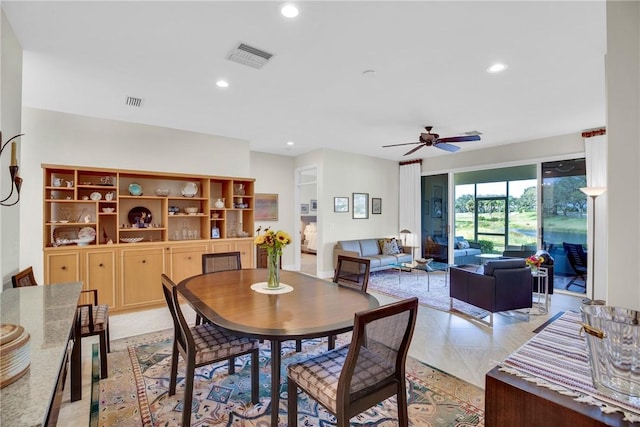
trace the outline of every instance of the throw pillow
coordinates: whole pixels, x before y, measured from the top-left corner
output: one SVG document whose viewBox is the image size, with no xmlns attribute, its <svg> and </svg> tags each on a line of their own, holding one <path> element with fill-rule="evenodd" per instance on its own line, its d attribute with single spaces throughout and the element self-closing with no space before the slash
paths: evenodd
<svg viewBox="0 0 640 427">
<path fill-rule="evenodd" d="M 461 240 L 457 242 L 457 245 L 458 249 L 466 249 L 470 248 L 470 245 L 468 241 L 464 240 Z"/>
<path fill-rule="evenodd" d="M 397 242 L 395 238 L 391 238 L 393 239 L 381 239 L 382 245 L 381 250 L 382 254 L 387 255 L 392 255 L 399 254 L 400 252 Z"/>
</svg>

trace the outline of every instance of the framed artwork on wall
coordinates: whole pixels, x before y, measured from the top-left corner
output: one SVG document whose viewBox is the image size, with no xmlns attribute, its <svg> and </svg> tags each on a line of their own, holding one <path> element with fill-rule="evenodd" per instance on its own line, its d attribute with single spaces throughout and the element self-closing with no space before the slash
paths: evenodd
<svg viewBox="0 0 640 427">
<path fill-rule="evenodd" d="M 309 214 L 309 204 L 301 204 L 300 213 L 303 215 Z"/>
<path fill-rule="evenodd" d="M 349 212 L 349 198 L 347 197 L 334 197 L 334 212 L 339 213 L 344 213 Z"/>
<path fill-rule="evenodd" d="M 352 193 L 353 213 L 352 215 L 353 219 L 368 219 L 369 215 L 368 207 L 369 207 L 369 193 Z"/>
<path fill-rule="evenodd" d="M 381 198 L 372 198 L 372 206 L 371 210 L 372 214 L 381 214 L 381 202 L 382 204 Z"/>
<path fill-rule="evenodd" d="M 255 199 L 255 221 L 278 221 L 278 194 L 265 194 L 257 193 L 254 195 Z"/>
<path fill-rule="evenodd" d="M 314 199 L 310 200 L 310 210 L 313 211 L 317 211 L 317 200 L 312 200 Z"/>
</svg>

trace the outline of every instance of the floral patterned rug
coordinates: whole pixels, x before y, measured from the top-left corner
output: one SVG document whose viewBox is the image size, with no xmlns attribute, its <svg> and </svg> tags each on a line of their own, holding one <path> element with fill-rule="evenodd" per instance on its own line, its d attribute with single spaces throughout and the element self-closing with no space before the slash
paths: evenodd
<svg viewBox="0 0 640 427">
<path fill-rule="evenodd" d="M 396 270 L 390 269 L 371 273 L 369 279 L 368 290 L 373 291 L 400 298 L 418 297 L 419 304 L 458 315 L 482 319 L 490 315 L 488 311 L 454 299 L 453 307 L 450 306 L 448 272 L 436 271 L 428 273 L 422 271 L 400 272 Z"/>
<path fill-rule="evenodd" d="M 97 401 L 92 402 L 91 426 L 176 426 L 180 424 L 182 407 L 184 364 L 181 359 L 176 396 L 168 396 L 172 335 L 171 330 L 112 342 L 112 351 L 109 356 L 110 376 L 102 381 L 95 374 L 93 387 L 99 389 L 92 394 Z M 192 426 L 268 426 L 272 409 L 270 405 L 270 348 L 265 342 L 260 353 L 260 403 L 254 406 L 250 401 L 250 356 L 236 358 L 236 374 L 228 376 L 226 363 L 220 363 L 196 369 L 196 375 L 192 416 Z M 407 364 L 407 376 L 410 426 L 484 426 L 484 390 L 409 357 Z M 351 426 L 397 426 L 395 396 L 353 418 Z M 335 419 L 315 402 L 301 393 L 298 402 L 299 426 L 335 426 Z M 283 366 L 310 355 L 326 351 L 326 340 L 304 340 L 302 353 L 295 353 L 295 342 L 283 342 Z M 286 377 L 283 376 L 280 406 L 280 425 L 286 425 L 287 403 Z M 338 336 L 338 344 L 348 342 L 350 334 Z"/>
</svg>

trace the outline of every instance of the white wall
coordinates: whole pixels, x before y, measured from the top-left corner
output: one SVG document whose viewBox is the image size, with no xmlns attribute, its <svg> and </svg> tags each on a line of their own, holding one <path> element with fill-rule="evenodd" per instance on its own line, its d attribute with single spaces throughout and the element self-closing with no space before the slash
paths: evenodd
<svg viewBox="0 0 640 427">
<path fill-rule="evenodd" d="M 250 153 L 248 141 L 221 137 L 166 128 L 82 116 L 39 109 L 25 108 L 23 112 L 23 131 L 27 134 L 23 137 L 21 170 L 24 180 L 21 207 L 22 217 L 20 223 L 20 263 L 22 267 L 33 265 L 38 279 L 42 283 L 43 273 L 43 261 L 42 248 L 43 232 L 42 201 L 43 187 L 42 164 L 50 164 L 200 174 L 239 177 L 250 177 Z"/>
<path fill-rule="evenodd" d="M 606 297 L 607 304 L 636 310 L 640 310 L 640 270 L 638 266 L 639 253 L 637 247 L 640 240 L 640 171 L 638 167 L 640 160 L 640 3 L 628 1 L 607 1 L 607 54 L 606 59 L 607 105 L 608 173 L 607 181 L 608 219 L 608 291 Z"/>
<path fill-rule="evenodd" d="M 0 94 L 0 129 L 2 133 L 2 143 L 21 132 L 22 86 L 22 49 L 5 15 L 4 10 L 0 8 Z M 11 207 L 0 207 L 0 276 L 2 280 L 1 292 L 4 286 L 10 286 L 10 277 L 18 271 L 20 265 L 19 252 L 21 203 Z M 11 146 L 7 145 L 0 161 L 0 199 L 4 199 L 10 192 L 11 181 L 8 172 L 11 154 Z M 18 138 L 18 164 L 22 166 L 20 151 L 22 144 Z"/>
<path fill-rule="evenodd" d="M 252 176 L 256 179 L 255 188 L 255 193 L 265 193 L 278 194 L 278 221 L 264 221 L 256 222 L 256 227 L 270 227 L 275 230 L 282 230 L 288 232 L 295 240 L 298 224 L 299 216 L 295 216 L 292 207 L 294 203 L 294 158 L 258 152 L 250 152 L 250 164 Z M 283 268 L 292 269 L 295 262 L 295 245 L 291 244 L 284 249 L 282 259 Z"/>
</svg>

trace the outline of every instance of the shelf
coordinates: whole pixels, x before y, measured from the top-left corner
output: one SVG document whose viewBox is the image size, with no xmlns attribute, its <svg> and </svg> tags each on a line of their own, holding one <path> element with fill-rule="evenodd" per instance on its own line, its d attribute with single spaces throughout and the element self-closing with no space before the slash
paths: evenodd
<svg viewBox="0 0 640 427">
<path fill-rule="evenodd" d="M 167 229 L 164 227 L 150 227 L 148 228 L 119 228 L 118 230 L 121 232 L 140 232 L 159 231 L 163 231 Z"/>
</svg>

